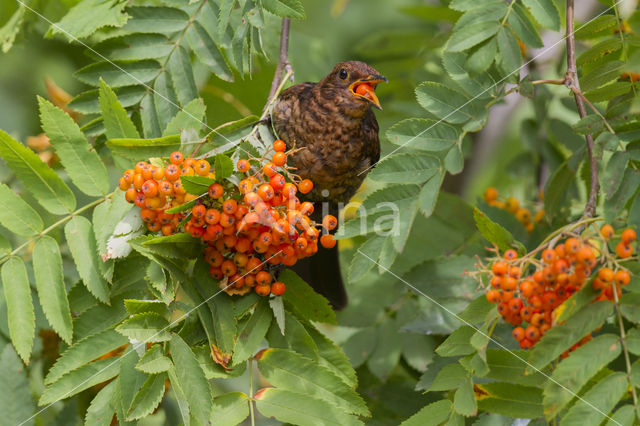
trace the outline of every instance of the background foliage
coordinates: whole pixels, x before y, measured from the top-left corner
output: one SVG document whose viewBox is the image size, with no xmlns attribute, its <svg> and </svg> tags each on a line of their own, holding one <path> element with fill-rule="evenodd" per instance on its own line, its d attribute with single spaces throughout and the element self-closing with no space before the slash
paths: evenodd
<svg viewBox="0 0 640 426">
<path fill-rule="evenodd" d="M 542 340 L 536 352 L 517 351 L 509 331 L 471 277 L 463 276 L 489 241 L 533 250 L 548 233 L 582 216 L 589 189 L 589 166 L 583 134 L 594 134 L 601 189 L 597 212 L 618 226 L 640 226 L 637 83 L 622 74 L 640 71 L 638 40 L 640 25 L 634 1 L 577 2 L 577 62 L 582 92 L 599 110 L 579 120 L 571 93 L 564 86 L 537 84 L 540 79 L 563 79 L 565 4 L 560 0 L 338 1 L 34 0 L 23 6 L 10 0 L 0 5 L 0 106 L 0 180 L 0 250 L 4 299 L 0 297 L 0 391 L 13 396 L 2 410 L 6 424 L 108 424 L 115 413 L 121 424 L 236 424 L 256 415 L 260 423 L 329 424 L 512 424 L 518 417 L 532 422 L 635 424 L 638 407 L 628 390 L 638 385 L 638 284 L 635 276 L 619 303 L 632 364 L 626 371 L 613 303 L 586 304 L 585 300 L 564 319 L 562 341 Z M 297 81 L 318 81 L 338 60 L 364 59 L 391 80 L 377 91 L 385 109 L 378 114 L 385 158 L 371 173 L 357 200 L 367 208 L 366 218 L 348 211 L 341 244 L 343 272 L 348 281 L 349 307 L 336 314 L 294 274 L 285 275 L 287 294 L 271 301 L 248 296 L 236 300 L 221 293 L 188 316 L 182 315 L 212 295 L 215 289 L 193 239 L 128 235 L 134 239 L 108 242 L 110 236 L 138 228 L 116 186 L 118 174 L 137 160 L 161 155 L 208 138 L 202 153 L 220 147 L 230 155 L 250 129 L 228 123 L 254 121 L 265 105 L 277 55 L 280 18 L 292 17 L 290 57 Z M 534 210 L 545 208 L 545 219 L 530 233 L 511 215 L 479 200 L 478 195 L 490 184 Z M 388 212 L 375 206 L 385 200 L 400 206 L 399 231 L 390 235 L 373 234 L 373 223 Z M 561 362 L 548 358 L 577 342 L 590 325 L 603 327 L 595 339 Z M 597 406 L 610 420 L 559 387 L 559 383 Z M 227 369 L 212 360 L 210 344 L 216 345 Z M 488 220 L 475 223 L 472 205 L 484 212 Z M 524 359 L 543 371 L 525 373 Z M 636 261 L 627 264 L 632 272 L 640 271 Z M 52 145 L 41 144 L 44 131 Z"/>
</svg>

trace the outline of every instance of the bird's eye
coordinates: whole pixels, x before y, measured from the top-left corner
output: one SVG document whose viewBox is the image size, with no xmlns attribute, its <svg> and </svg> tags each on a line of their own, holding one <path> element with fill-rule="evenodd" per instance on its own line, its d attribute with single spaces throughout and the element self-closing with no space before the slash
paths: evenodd
<svg viewBox="0 0 640 426">
<path fill-rule="evenodd" d="M 345 69 L 341 69 L 339 73 L 339 77 L 344 80 L 345 79 L 348 77 L 348 73 Z"/>
</svg>

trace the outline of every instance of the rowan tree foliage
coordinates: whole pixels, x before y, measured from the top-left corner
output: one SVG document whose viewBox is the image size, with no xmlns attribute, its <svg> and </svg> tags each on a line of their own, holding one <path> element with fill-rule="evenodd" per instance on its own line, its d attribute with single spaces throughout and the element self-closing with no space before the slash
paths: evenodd
<svg viewBox="0 0 640 426">
<path fill-rule="evenodd" d="M 0 6 L 1 90 L 0 171 L 0 275 L 4 297 L 0 297 L 0 410 L 3 424 L 301 424 L 483 425 L 488 424 L 632 425 L 640 423 L 640 286 L 636 236 L 640 222 L 640 84 L 640 15 L 635 1 L 514 0 L 352 1 L 252 0 L 9 0 Z M 218 223 L 201 204 L 235 215 L 217 202 L 212 182 L 241 197 L 270 172 L 259 172 L 274 156 L 272 131 L 264 122 L 276 94 L 294 81 L 319 80 L 338 60 L 365 60 L 389 78 L 389 86 L 379 85 L 382 156 L 341 216 L 336 234 L 350 304 L 339 312 L 286 266 L 276 278 L 285 285 L 253 291 L 250 282 L 222 291 L 248 261 L 233 235 L 213 254 L 206 229 Z M 128 170 L 141 160 L 159 183 L 168 175 L 176 150 L 201 161 L 194 176 L 183 176 L 178 186 L 139 188 Z M 311 256 L 318 237 L 294 214 L 307 239 L 291 253 Z M 170 204 L 147 206 L 130 186 L 154 200 L 159 192 Z M 293 172 L 274 166 L 303 191 Z"/>
</svg>

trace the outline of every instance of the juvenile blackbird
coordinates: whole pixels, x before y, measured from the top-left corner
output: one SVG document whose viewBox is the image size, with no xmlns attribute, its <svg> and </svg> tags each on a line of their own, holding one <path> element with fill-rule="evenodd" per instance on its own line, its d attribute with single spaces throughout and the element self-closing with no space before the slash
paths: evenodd
<svg viewBox="0 0 640 426">
<path fill-rule="evenodd" d="M 276 135 L 286 143 L 288 149 L 296 147 L 296 151 L 289 156 L 289 165 L 297 168 L 295 172 L 303 179 L 307 178 L 313 181 L 314 189 L 303 198 L 316 203 L 315 218 L 318 222 L 323 215 L 329 213 L 337 217 L 339 203 L 347 203 L 361 184 L 369 168 L 378 161 L 380 154 L 377 122 L 371 106 L 382 109 L 374 90 L 377 84 L 388 80 L 366 63 L 355 61 L 338 63 L 329 74 L 318 83 L 307 82 L 295 85 L 282 92 L 274 104 L 271 115 L 271 121 Z M 317 291 L 329 299 L 335 309 L 341 309 L 346 305 L 347 300 L 340 272 L 337 247 L 330 249 L 320 248 L 317 254 L 310 258 L 299 261 L 294 269 Z"/>
</svg>

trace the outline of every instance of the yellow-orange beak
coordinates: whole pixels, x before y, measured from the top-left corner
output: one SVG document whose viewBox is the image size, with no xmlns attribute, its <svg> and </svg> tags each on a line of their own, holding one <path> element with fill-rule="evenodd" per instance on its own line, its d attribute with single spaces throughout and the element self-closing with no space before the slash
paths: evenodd
<svg viewBox="0 0 640 426">
<path fill-rule="evenodd" d="M 384 76 L 378 75 L 372 75 L 366 78 L 357 80 L 349 86 L 350 90 L 354 95 L 365 99 L 373 104 L 378 109 L 382 110 L 378 97 L 375 93 L 375 89 L 378 83 L 385 82 L 389 82 Z"/>
</svg>

